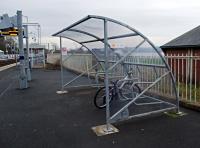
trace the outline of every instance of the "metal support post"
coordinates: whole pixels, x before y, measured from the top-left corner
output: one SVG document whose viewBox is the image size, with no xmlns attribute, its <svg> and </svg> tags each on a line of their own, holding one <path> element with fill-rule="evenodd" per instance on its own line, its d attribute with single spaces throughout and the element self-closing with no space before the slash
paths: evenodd
<svg viewBox="0 0 200 148">
<path fill-rule="evenodd" d="M 58 93 L 56 94 L 64 94 L 68 92 L 64 90 L 63 79 L 63 66 L 62 62 L 63 64 L 62 57 L 62 37 L 60 37 L 60 60 L 61 74 L 61 90 L 56 92 Z"/>
<path fill-rule="evenodd" d="M 63 87 L 63 70 L 62 57 L 62 37 L 60 37 L 60 59 L 61 73 L 61 90 L 62 92 L 64 88 Z"/>
<path fill-rule="evenodd" d="M 30 66 L 30 61 L 29 57 L 30 59 L 29 54 L 29 42 L 28 29 L 28 25 L 24 25 L 24 27 L 26 34 L 25 36 L 26 40 L 26 49 L 25 56 L 26 68 L 27 80 L 30 81 L 31 81 L 31 77 Z"/>
<path fill-rule="evenodd" d="M 19 54 L 20 66 L 19 64 L 20 70 L 19 81 L 20 89 L 23 89 L 28 88 L 27 76 L 25 70 L 25 60 L 24 55 L 23 40 L 23 36 L 22 21 L 22 11 L 17 11 L 17 21 L 18 33 L 19 49 Z"/>
<path fill-rule="evenodd" d="M 107 44 L 108 46 L 107 35 L 107 20 L 104 20 L 104 48 L 105 64 L 105 68 L 104 66 L 105 70 L 104 69 L 105 73 L 105 77 L 104 81 L 106 90 L 106 124 L 107 132 L 111 131 L 110 130 L 109 126 L 110 122 L 109 117 L 110 119 L 110 112 L 109 97 L 109 88 L 108 73 L 108 51 Z"/>
</svg>

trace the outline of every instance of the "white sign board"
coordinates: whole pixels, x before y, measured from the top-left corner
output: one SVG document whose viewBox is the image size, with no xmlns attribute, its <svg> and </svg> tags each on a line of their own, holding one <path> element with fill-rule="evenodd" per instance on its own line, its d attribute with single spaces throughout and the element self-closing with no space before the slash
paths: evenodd
<svg viewBox="0 0 200 148">
<path fill-rule="evenodd" d="M 61 51 L 62 55 L 67 55 L 68 49 L 66 48 L 61 48 Z"/>
</svg>

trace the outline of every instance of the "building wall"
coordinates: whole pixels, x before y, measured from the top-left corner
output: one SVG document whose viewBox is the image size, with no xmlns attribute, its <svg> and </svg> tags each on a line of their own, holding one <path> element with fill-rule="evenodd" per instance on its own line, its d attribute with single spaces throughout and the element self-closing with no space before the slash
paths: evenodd
<svg viewBox="0 0 200 148">
<path fill-rule="evenodd" d="M 168 63 L 172 70 L 177 80 L 179 77 L 179 81 L 187 82 L 185 81 L 188 80 L 192 77 L 192 81 L 194 82 L 195 80 L 195 76 L 198 83 L 200 83 L 200 75 L 198 75 L 200 72 L 200 51 L 197 47 L 196 49 L 192 48 L 179 48 L 177 49 L 174 48 L 170 49 L 164 49 L 165 56 L 168 57 Z"/>
</svg>

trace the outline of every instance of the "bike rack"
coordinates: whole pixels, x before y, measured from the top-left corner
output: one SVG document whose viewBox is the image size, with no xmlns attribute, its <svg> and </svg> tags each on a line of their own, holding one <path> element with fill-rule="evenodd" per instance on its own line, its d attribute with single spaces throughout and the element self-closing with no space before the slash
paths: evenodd
<svg viewBox="0 0 200 148">
<path fill-rule="evenodd" d="M 60 38 L 60 48 L 62 48 L 62 38 L 66 38 L 78 43 L 84 48 L 88 49 L 91 53 L 97 59 L 97 63 L 80 74 L 75 78 L 65 84 L 62 81 L 62 89 L 63 89 L 82 76 L 87 73 L 89 78 L 89 74 L 95 74 L 97 86 L 99 87 L 98 83 L 98 76 L 103 74 L 104 82 L 106 89 L 106 134 L 112 133 L 110 129 L 110 125 L 111 123 L 135 117 L 139 117 L 161 112 L 163 112 L 176 109 L 176 112 L 179 112 L 179 97 L 177 92 L 176 87 L 175 79 L 170 68 L 161 51 L 155 47 L 153 43 L 146 37 L 142 33 L 131 27 L 125 24 L 115 20 L 105 17 L 93 15 L 88 15 L 88 16 L 52 35 Z M 121 107 L 117 108 L 114 108 L 114 114 L 112 106 L 109 101 L 109 93 L 110 79 L 119 77 L 124 75 L 129 67 L 134 67 L 137 76 L 140 77 L 140 81 L 135 82 L 142 87 L 142 92 L 134 98 L 125 104 L 121 103 Z M 170 87 L 171 93 L 175 99 L 175 103 L 171 103 L 170 101 L 166 101 L 159 97 L 154 97 L 156 93 L 151 90 L 155 87 L 159 87 L 159 85 L 166 85 Z M 144 59 L 142 63 L 140 60 L 135 54 L 147 46 L 150 47 L 155 54 L 158 58 L 160 63 L 158 63 L 152 59 L 151 63 L 146 63 Z M 157 109 L 149 111 L 131 114 L 130 110 L 130 106 L 133 106 L 134 104 L 137 108 L 142 106 L 155 105 L 161 105 Z M 114 47 L 111 45 L 114 40 L 122 40 L 124 44 L 130 44 L 133 42 L 134 46 L 129 45 L 122 47 Z M 97 65 L 101 65 L 103 67 L 103 71 L 99 72 L 90 71 L 95 68 L 97 68 Z M 136 102 L 141 100 L 145 98 L 147 100 L 151 100 L 148 102 Z M 109 74 L 116 70 L 116 77 Z M 169 85 L 165 84 L 166 79 L 171 81 Z M 122 68 L 122 73 L 121 73 L 115 69 L 119 67 L 121 70 Z M 147 80 L 150 74 L 152 80 Z M 112 32 L 113 27 L 119 28 L 113 31 Z M 122 27 L 123 33 L 120 34 L 120 30 Z M 145 72 L 145 70 L 149 70 L 149 72 Z M 61 70 L 61 78 L 63 75 Z M 97 53 L 97 50 L 102 51 Z M 162 107 L 167 104 L 167 107 Z M 68 58 L 72 58 L 72 56 Z M 62 61 L 61 66 L 62 68 Z"/>
</svg>

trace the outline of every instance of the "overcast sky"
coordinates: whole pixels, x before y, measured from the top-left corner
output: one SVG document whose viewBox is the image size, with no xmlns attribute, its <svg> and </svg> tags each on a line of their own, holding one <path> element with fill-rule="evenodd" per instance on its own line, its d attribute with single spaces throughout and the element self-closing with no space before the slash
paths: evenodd
<svg viewBox="0 0 200 148">
<path fill-rule="evenodd" d="M 1 4 L 0 15 L 7 13 L 11 16 L 15 15 L 17 10 L 22 10 L 24 15 L 28 16 L 30 22 L 37 22 L 41 24 L 42 28 L 42 42 L 48 42 L 55 40 L 50 39 L 51 35 L 56 32 L 89 14 L 106 16 L 114 19 L 119 20 L 140 31 L 146 36 L 157 46 L 159 46 L 195 27 L 200 25 L 200 0 L 1 0 Z"/>
</svg>

